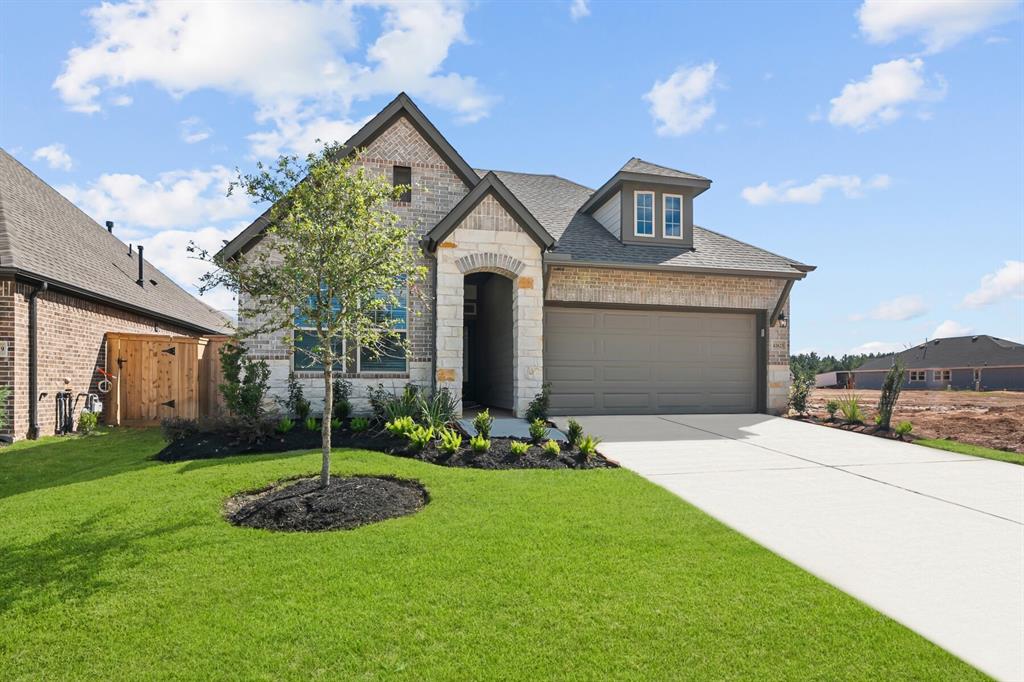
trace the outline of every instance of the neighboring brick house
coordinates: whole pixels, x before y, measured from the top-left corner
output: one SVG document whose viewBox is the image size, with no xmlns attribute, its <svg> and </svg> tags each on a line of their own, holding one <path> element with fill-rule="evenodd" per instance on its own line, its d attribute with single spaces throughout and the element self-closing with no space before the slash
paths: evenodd
<svg viewBox="0 0 1024 682">
<path fill-rule="evenodd" d="M 118 240 L 111 231 L 99 225 L 6 152 L 0 148 L 0 385 L 13 387 L 4 409 L 7 426 L 1 434 L 14 438 L 55 433 L 57 393 L 70 388 L 73 394 L 96 392 L 97 366 L 105 366 L 105 334 L 112 332 L 197 336 L 227 331 L 229 320 L 191 295 L 142 258 L 142 251 Z M 79 413 L 85 402 L 80 399 L 76 408 Z"/>
<path fill-rule="evenodd" d="M 363 149 L 362 165 L 414 188 L 408 202 L 397 202 L 393 210 L 417 227 L 429 276 L 408 296 L 407 344 L 379 357 L 348 348 L 343 375 L 353 383 L 357 409 L 365 409 L 366 388 L 381 384 L 396 390 L 409 381 L 429 391 L 446 387 L 465 402 L 507 408 L 521 416 L 544 382 L 550 383 L 552 414 L 731 412 L 781 412 L 785 407 L 789 381 L 788 302 L 791 286 L 814 268 L 692 224 L 694 198 L 711 186 L 707 178 L 632 159 L 597 191 L 555 176 L 472 169 L 405 94 L 400 95 L 345 143 L 348 150 Z M 272 392 L 281 396 L 292 371 L 314 399 L 323 400 L 317 373 L 301 365 L 280 333 L 254 337 L 250 348 L 272 365 Z M 250 248 L 273 248 L 260 239 L 269 214 L 265 214 L 224 247 L 221 255 L 242 258 Z"/>
</svg>

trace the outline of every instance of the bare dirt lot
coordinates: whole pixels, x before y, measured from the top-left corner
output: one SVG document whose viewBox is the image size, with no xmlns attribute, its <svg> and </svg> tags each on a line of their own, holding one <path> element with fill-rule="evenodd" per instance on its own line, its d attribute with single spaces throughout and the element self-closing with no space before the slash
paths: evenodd
<svg viewBox="0 0 1024 682">
<path fill-rule="evenodd" d="M 999 391 L 988 392 L 905 390 L 900 395 L 893 422 L 907 420 L 913 423 L 913 435 L 926 438 L 948 438 L 963 442 L 997 449 L 1024 452 L 1024 393 Z M 809 400 L 810 414 L 826 419 L 825 403 L 831 399 L 840 399 L 850 392 L 843 389 L 819 389 L 814 390 Z M 854 391 L 860 397 L 870 419 L 874 418 L 880 391 L 858 389 Z"/>
</svg>

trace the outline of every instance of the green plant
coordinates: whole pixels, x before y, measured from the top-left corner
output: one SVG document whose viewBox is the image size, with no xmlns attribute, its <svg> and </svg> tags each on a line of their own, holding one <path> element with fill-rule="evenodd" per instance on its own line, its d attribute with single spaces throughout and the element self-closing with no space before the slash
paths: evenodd
<svg viewBox="0 0 1024 682">
<path fill-rule="evenodd" d="M 887 431 L 890 427 L 893 412 L 903 386 L 905 372 L 903 363 L 897 358 L 888 371 L 882 385 L 877 411 L 879 428 Z"/>
<path fill-rule="evenodd" d="M 455 429 L 442 427 L 438 434 L 440 442 L 439 449 L 446 454 L 455 454 L 461 447 L 463 438 L 461 433 Z"/>
<path fill-rule="evenodd" d="M 11 394 L 11 386 L 0 386 L 0 431 L 5 430 L 9 422 L 7 410 L 7 406 L 8 400 Z"/>
<path fill-rule="evenodd" d="M 522 456 L 528 452 L 530 444 L 524 441 L 512 440 L 509 444 L 510 451 L 513 455 Z"/>
<path fill-rule="evenodd" d="M 532 442 L 538 443 L 548 436 L 549 430 L 546 423 L 543 419 L 538 418 L 530 422 L 529 427 L 529 432 Z"/>
<path fill-rule="evenodd" d="M 221 347 L 220 352 L 223 381 L 218 387 L 229 413 L 245 421 L 258 422 L 263 413 L 263 405 L 268 389 L 270 371 L 266 362 L 262 360 L 256 361 L 249 357 L 243 345 L 234 342 L 230 342 Z"/>
<path fill-rule="evenodd" d="M 829 416 L 829 421 L 835 421 L 835 416 L 840 407 L 840 402 L 835 399 L 831 399 L 826 402 L 825 409 Z"/>
<path fill-rule="evenodd" d="M 409 417 L 414 419 L 420 415 L 420 406 L 417 386 L 407 383 L 400 394 L 396 394 L 382 385 L 367 389 L 369 401 L 376 420 L 387 422 L 399 417 Z"/>
<path fill-rule="evenodd" d="M 305 399 L 302 385 L 296 378 L 294 374 L 290 372 L 288 382 L 288 395 L 285 401 L 285 406 L 288 411 L 298 422 L 302 423 L 309 417 L 311 409 L 310 402 Z"/>
<path fill-rule="evenodd" d="M 491 443 L 489 439 L 487 439 L 481 435 L 476 435 L 471 438 L 469 443 L 471 448 L 474 452 L 483 453 L 489 451 Z"/>
<path fill-rule="evenodd" d="M 533 398 L 528 407 L 525 415 L 527 420 L 531 422 L 537 419 L 547 420 L 550 403 L 550 383 L 545 382 L 542 385 L 541 391 Z"/>
<path fill-rule="evenodd" d="M 278 422 L 275 428 L 275 432 L 282 434 L 286 433 L 290 431 L 294 428 L 295 424 L 294 420 L 289 417 L 285 416 Z"/>
<path fill-rule="evenodd" d="M 351 390 L 351 383 L 341 378 L 335 378 L 332 384 L 332 427 L 334 424 L 334 420 L 342 421 L 350 416 L 352 408 L 350 400 Z"/>
<path fill-rule="evenodd" d="M 790 408 L 797 412 L 800 415 L 806 415 L 808 408 L 808 399 L 811 392 L 814 387 L 815 381 L 813 375 L 796 375 L 790 387 L 788 404 Z"/>
<path fill-rule="evenodd" d="M 78 432 L 82 435 L 89 435 L 95 432 L 98 427 L 99 420 L 99 416 L 97 413 L 89 411 L 83 411 L 79 417 Z"/>
<path fill-rule="evenodd" d="M 568 420 L 567 435 L 567 441 L 570 448 L 576 448 L 583 435 L 583 427 L 579 422 L 571 418 Z"/>
<path fill-rule="evenodd" d="M 320 428 L 317 419 L 311 416 L 305 419 L 304 424 L 305 428 L 309 431 L 316 431 Z"/>
<path fill-rule="evenodd" d="M 412 449 L 416 451 L 420 451 L 426 447 L 434 437 L 434 428 L 420 425 L 414 428 L 405 435 L 408 440 Z"/>
<path fill-rule="evenodd" d="M 579 450 L 584 456 L 588 460 L 596 454 L 598 445 L 601 442 L 599 438 L 589 435 L 585 435 L 581 440 L 579 444 Z"/>
<path fill-rule="evenodd" d="M 489 409 L 484 409 L 475 416 L 472 423 L 478 435 L 485 439 L 489 438 L 491 429 L 493 424 L 493 419 L 489 413 Z"/>
<path fill-rule="evenodd" d="M 339 418 L 331 418 L 330 423 L 332 430 L 340 430 L 344 425 L 343 419 Z"/>
<path fill-rule="evenodd" d="M 556 457 L 560 454 L 561 450 L 558 442 L 552 439 L 544 442 L 543 449 L 545 453 L 551 456 Z"/>
<path fill-rule="evenodd" d="M 438 429 L 450 423 L 454 420 L 457 408 L 457 401 L 447 388 L 441 388 L 428 398 L 420 395 L 418 400 L 420 420 L 424 423 Z"/>
<path fill-rule="evenodd" d="M 370 423 L 369 419 L 365 417 L 355 417 L 350 420 L 349 427 L 353 433 L 359 433 L 364 432 L 369 429 Z"/>
<path fill-rule="evenodd" d="M 895 431 L 897 435 L 901 438 L 908 435 L 912 432 L 913 426 L 911 422 L 905 420 L 897 423 L 895 427 Z"/>
<path fill-rule="evenodd" d="M 842 397 L 839 401 L 839 410 L 846 421 L 856 424 L 862 424 L 865 417 L 859 396 L 851 392 Z"/>
<path fill-rule="evenodd" d="M 187 419 L 179 417 L 164 418 L 161 422 L 161 433 L 165 441 L 169 443 L 195 435 L 200 432 L 200 424 L 195 420 Z"/>
<path fill-rule="evenodd" d="M 412 417 L 404 416 L 406 417 L 398 417 L 385 423 L 385 429 L 394 436 L 405 437 L 417 427 Z"/>
</svg>

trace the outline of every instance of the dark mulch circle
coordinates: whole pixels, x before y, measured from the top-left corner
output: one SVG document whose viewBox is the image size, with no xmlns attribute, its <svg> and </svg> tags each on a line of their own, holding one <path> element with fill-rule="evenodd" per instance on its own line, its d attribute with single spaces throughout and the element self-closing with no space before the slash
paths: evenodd
<svg viewBox="0 0 1024 682">
<path fill-rule="evenodd" d="M 429 502 L 429 496 L 425 488 L 417 481 L 397 478 L 364 476 L 340 477 L 332 476 L 330 485 L 325 488 L 320 486 L 319 477 L 280 481 L 260 490 L 238 494 L 228 500 L 225 506 L 226 518 L 234 525 L 280 531 L 319 531 L 349 529 L 415 513 Z"/>
</svg>

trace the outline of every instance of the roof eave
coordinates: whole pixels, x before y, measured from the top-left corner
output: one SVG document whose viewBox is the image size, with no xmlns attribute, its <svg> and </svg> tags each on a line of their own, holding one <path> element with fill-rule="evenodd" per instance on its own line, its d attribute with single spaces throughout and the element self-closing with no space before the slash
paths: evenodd
<svg viewBox="0 0 1024 682">
<path fill-rule="evenodd" d="M 746 276 L 779 279 L 800 280 L 806 277 L 806 273 L 798 271 L 776 271 L 738 268 L 721 268 L 654 264 L 641 264 L 629 262 L 576 260 L 566 254 L 553 252 L 545 254 L 544 261 L 545 266 L 551 265 L 577 267 L 587 267 L 613 269 L 640 270 L 702 274 L 716 274 L 734 276 Z"/>
<path fill-rule="evenodd" d="M 693 196 L 699 195 L 711 187 L 712 180 L 683 178 L 628 171 L 619 171 L 596 191 L 592 195 L 579 209 L 580 213 L 589 214 L 599 206 L 606 198 L 619 189 L 624 182 L 640 182 L 664 185 L 682 188 L 693 188 L 698 190 Z"/>
</svg>

